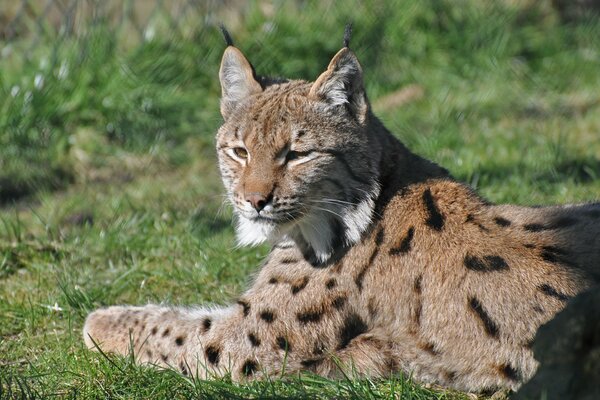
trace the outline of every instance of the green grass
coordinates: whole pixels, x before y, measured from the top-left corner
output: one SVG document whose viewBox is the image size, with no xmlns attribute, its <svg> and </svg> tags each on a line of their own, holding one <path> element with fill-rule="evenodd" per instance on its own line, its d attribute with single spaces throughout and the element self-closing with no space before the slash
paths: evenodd
<svg viewBox="0 0 600 400">
<path fill-rule="evenodd" d="M 225 304 L 241 292 L 268 249 L 237 249 L 234 244 L 230 210 L 221 207 L 222 195 L 213 148 L 213 135 L 219 124 L 217 70 L 224 45 L 215 27 L 199 21 L 190 36 L 156 35 L 153 40 L 134 45 L 121 46 L 125 32 L 116 32 L 101 24 L 92 25 L 81 39 L 44 40 L 25 58 L 26 41 L 10 43 L 13 56 L 0 59 L 0 212 L 0 397 L 163 398 L 246 398 L 281 397 L 443 399 L 466 398 L 463 394 L 423 388 L 400 376 L 374 381 L 349 379 L 334 383 L 310 375 L 238 386 L 225 379 L 206 382 L 131 364 L 131 360 L 87 352 L 80 333 L 85 315 L 96 307 L 122 303 Z M 239 24 L 230 23 L 235 40 L 261 73 L 314 80 L 340 46 L 344 23 L 352 19 L 356 27 L 352 45 L 364 67 L 369 95 L 387 126 L 416 153 L 437 161 L 493 201 L 530 205 L 600 200 L 600 41 L 600 21 L 592 19 L 564 25 L 549 5 L 509 6 L 503 3 L 412 1 L 337 6 L 326 3 L 284 3 L 271 15 L 258 5 L 250 5 Z M 418 85 L 424 94 L 401 106 L 388 107 L 384 99 L 410 85 Z"/>
</svg>

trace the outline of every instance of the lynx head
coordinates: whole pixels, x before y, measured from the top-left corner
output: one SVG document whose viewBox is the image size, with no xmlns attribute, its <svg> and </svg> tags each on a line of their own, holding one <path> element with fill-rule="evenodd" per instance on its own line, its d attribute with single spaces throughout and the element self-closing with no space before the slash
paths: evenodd
<svg viewBox="0 0 600 400">
<path fill-rule="evenodd" d="M 221 110 L 224 121 L 217 134 L 217 147 L 220 171 L 229 199 L 233 205 L 237 219 L 237 237 L 241 245 L 253 245 L 268 241 L 292 240 L 298 244 L 308 260 L 315 264 L 327 263 L 338 248 L 356 243 L 371 224 L 374 211 L 374 202 L 379 194 L 378 174 L 379 150 L 369 132 L 370 107 L 364 90 L 361 67 L 354 53 L 346 46 L 335 55 L 326 70 L 312 83 L 300 80 L 271 80 L 257 76 L 252 66 L 239 49 L 230 44 L 224 52 L 219 75 L 222 89 Z"/>
</svg>

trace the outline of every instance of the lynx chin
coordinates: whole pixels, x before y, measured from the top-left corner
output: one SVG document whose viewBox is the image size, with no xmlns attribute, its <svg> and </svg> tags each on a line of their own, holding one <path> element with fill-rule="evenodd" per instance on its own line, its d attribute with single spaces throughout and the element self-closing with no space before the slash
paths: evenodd
<svg viewBox="0 0 600 400">
<path fill-rule="evenodd" d="M 84 325 L 84 340 L 88 347 L 127 355 L 132 349 L 138 362 L 176 369 L 204 379 L 229 374 L 235 380 L 259 379 L 271 375 L 309 371 L 332 379 L 354 371 L 363 376 L 384 377 L 401 371 L 418 381 L 475 392 L 517 388 L 534 374 L 538 365 L 530 347 L 537 329 L 561 310 L 572 296 L 597 284 L 600 278 L 600 203 L 533 208 L 489 204 L 466 185 L 453 179 L 445 169 L 408 151 L 373 114 L 364 88 L 362 67 L 346 42 L 315 82 L 262 78 L 226 35 L 229 46 L 225 49 L 219 73 L 222 90 L 221 111 L 224 121 L 217 134 L 218 163 L 225 189 L 236 213 L 238 242 L 246 246 L 270 241 L 273 248 L 248 290 L 227 307 L 114 306 L 92 312 Z"/>
</svg>

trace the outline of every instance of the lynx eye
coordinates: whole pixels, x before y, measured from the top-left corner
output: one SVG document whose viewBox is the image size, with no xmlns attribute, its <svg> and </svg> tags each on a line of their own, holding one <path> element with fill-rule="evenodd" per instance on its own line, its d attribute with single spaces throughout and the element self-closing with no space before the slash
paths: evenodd
<svg viewBox="0 0 600 400">
<path fill-rule="evenodd" d="M 309 151 L 295 151 L 289 150 L 286 156 L 286 161 L 292 161 L 301 158 L 306 157 L 313 152 Z"/>
<path fill-rule="evenodd" d="M 248 155 L 248 154 L 247 150 L 241 147 L 237 147 L 233 148 L 233 151 L 236 156 L 242 159 L 247 159 Z"/>
</svg>

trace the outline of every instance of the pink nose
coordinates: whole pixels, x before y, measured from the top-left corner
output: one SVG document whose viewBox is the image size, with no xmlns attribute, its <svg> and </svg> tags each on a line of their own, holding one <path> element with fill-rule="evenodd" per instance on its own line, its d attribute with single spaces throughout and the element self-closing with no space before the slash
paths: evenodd
<svg viewBox="0 0 600 400">
<path fill-rule="evenodd" d="M 245 198 L 247 202 L 249 202 L 256 211 L 259 212 L 267 205 L 268 201 L 267 197 L 264 194 L 260 193 L 248 193 Z"/>
</svg>

